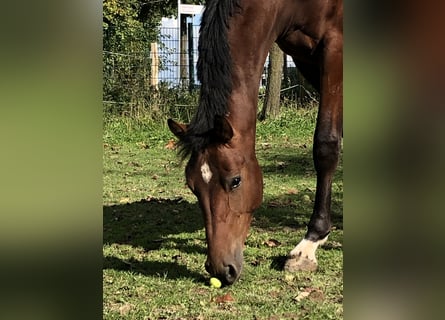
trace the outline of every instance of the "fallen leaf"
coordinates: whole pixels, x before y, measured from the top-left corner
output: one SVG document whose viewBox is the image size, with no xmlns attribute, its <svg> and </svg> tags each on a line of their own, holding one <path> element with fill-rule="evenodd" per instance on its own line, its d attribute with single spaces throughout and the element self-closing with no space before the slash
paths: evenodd
<svg viewBox="0 0 445 320">
<path fill-rule="evenodd" d="M 310 292 L 306 291 L 302 291 L 304 292 L 300 292 L 294 299 L 295 300 L 298 302 L 299 302 L 305 298 L 309 296 Z"/>
<path fill-rule="evenodd" d="M 293 281 L 295 277 L 295 275 L 291 273 L 286 273 L 284 279 L 285 277 L 285 281 L 288 282 L 293 282 Z"/>
<path fill-rule="evenodd" d="M 310 292 L 309 299 L 313 300 L 314 301 L 320 302 L 324 300 L 324 295 L 322 291 L 318 289 L 314 289 L 314 290 Z"/>
<path fill-rule="evenodd" d="M 324 248 L 329 248 L 333 249 L 342 248 L 342 243 L 335 241 L 330 241 L 322 246 L 326 247 Z"/>
<path fill-rule="evenodd" d="M 172 259 L 176 261 L 178 261 L 182 259 L 182 256 L 178 254 L 178 255 L 173 256 Z"/>
<path fill-rule="evenodd" d="M 132 161 L 128 163 L 129 166 L 140 167 L 141 167 L 141 164 L 138 163 L 134 161 Z"/>
<path fill-rule="evenodd" d="M 281 242 L 277 241 L 279 240 L 272 239 L 270 239 L 266 241 L 263 243 L 269 247 L 275 247 L 281 245 Z"/>
<path fill-rule="evenodd" d="M 165 149 L 172 150 L 176 148 L 176 144 L 174 140 L 172 139 L 170 140 L 169 140 L 165 147 Z"/>
<path fill-rule="evenodd" d="M 124 204 L 125 203 L 129 203 L 130 201 L 131 200 L 127 197 L 123 198 L 122 197 L 119 201 L 119 203 Z"/>
<path fill-rule="evenodd" d="M 285 162 L 283 161 L 279 161 L 275 163 L 277 164 L 276 165 L 278 169 L 283 169 L 287 167 L 289 165 Z"/>
<path fill-rule="evenodd" d="M 233 297 L 232 297 L 230 293 L 226 293 L 225 295 L 215 297 L 213 300 L 213 301 L 217 303 L 221 303 L 234 302 L 235 301 Z"/>
<path fill-rule="evenodd" d="M 269 207 L 278 207 L 282 204 L 280 202 L 276 201 L 270 201 L 268 204 Z"/>
<path fill-rule="evenodd" d="M 290 195 L 294 195 L 298 194 L 299 190 L 298 192 L 298 189 L 294 188 L 290 188 L 289 190 L 288 188 L 287 194 Z"/>
<path fill-rule="evenodd" d="M 138 146 L 143 149 L 147 149 L 149 148 L 149 144 L 148 146 L 147 144 L 143 142 L 141 142 L 137 143 Z"/>
<path fill-rule="evenodd" d="M 260 265 L 260 261 L 259 260 L 255 260 L 250 263 L 252 266 L 256 266 Z"/>
<path fill-rule="evenodd" d="M 119 308 L 119 311 L 120 315 L 127 315 L 131 309 L 132 308 L 130 304 L 127 303 L 123 305 Z"/>
<path fill-rule="evenodd" d="M 323 291 L 317 288 L 307 287 L 294 298 L 297 302 L 299 302 L 305 298 L 309 297 L 308 298 L 314 301 L 320 302 L 320 301 L 324 300 L 324 296 Z"/>
</svg>

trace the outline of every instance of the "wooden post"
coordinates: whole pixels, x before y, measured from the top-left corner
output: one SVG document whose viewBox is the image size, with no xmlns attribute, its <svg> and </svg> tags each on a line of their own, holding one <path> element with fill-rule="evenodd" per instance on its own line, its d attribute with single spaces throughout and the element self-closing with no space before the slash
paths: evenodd
<svg viewBox="0 0 445 320">
<path fill-rule="evenodd" d="M 194 86 L 194 62 L 193 41 L 193 25 L 190 21 L 190 23 L 188 23 L 188 54 L 189 62 L 188 60 L 189 74 L 189 89 L 190 93 L 193 90 Z"/>
<path fill-rule="evenodd" d="M 180 77 L 181 85 L 184 89 L 188 86 L 187 53 L 188 42 L 187 33 L 187 15 L 183 14 L 181 14 L 179 20 L 180 18 Z"/>
<path fill-rule="evenodd" d="M 156 43 L 151 43 L 151 49 L 150 53 L 151 63 L 151 69 L 150 86 L 155 89 L 157 90 L 158 89 L 159 77 L 159 63 L 158 48 L 158 44 Z"/>
</svg>

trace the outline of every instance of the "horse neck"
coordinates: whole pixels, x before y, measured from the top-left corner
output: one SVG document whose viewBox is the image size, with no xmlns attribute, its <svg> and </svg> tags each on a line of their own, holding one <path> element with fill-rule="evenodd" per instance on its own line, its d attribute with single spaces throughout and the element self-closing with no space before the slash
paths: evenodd
<svg viewBox="0 0 445 320">
<path fill-rule="evenodd" d="M 263 72 L 265 61 L 271 46 L 283 31 L 287 22 L 292 18 L 287 7 L 290 6 L 291 12 L 295 11 L 293 2 L 274 1 L 242 0 L 240 4 L 241 9 L 229 19 L 230 27 L 227 32 L 227 37 L 230 49 L 232 81 L 232 91 L 228 103 L 229 118 L 234 129 L 250 140 L 249 149 L 254 150 L 259 87 L 261 76 Z M 265 17 L 264 12 L 270 13 Z"/>
<path fill-rule="evenodd" d="M 255 147 L 256 122 L 258 106 L 258 97 L 260 80 L 268 50 L 273 42 L 272 38 L 260 43 L 255 43 L 251 42 L 251 47 L 236 44 L 240 39 L 234 39 L 231 47 L 232 67 L 232 91 L 228 100 L 228 116 L 234 131 L 244 138 L 243 147 L 254 151 Z M 234 36 L 229 33 L 229 37 L 236 37 Z"/>
<path fill-rule="evenodd" d="M 255 157 L 256 127 L 257 107 L 258 100 L 257 91 L 254 97 L 248 97 L 253 93 L 247 93 L 242 90 L 235 89 L 229 99 L 229 111 L 228 118 L 234 131 L 234 136 L 231 143 L 232 147 L 240 150 L 245 155 L 249 154 L 253 157 Z"/>
</svg>

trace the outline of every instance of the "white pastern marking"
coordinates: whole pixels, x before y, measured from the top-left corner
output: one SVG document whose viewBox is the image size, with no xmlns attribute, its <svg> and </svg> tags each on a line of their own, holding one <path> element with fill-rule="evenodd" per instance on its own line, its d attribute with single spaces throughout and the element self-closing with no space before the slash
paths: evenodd
<svg viewBox="0 0 445 320">
<path fill-rule="evenodd" d="M 302 256 L 308 258 L 308 259 L 314 261 L 316 264 L 317 260 L 315 254 L 315 252 L 318 247 L 318 246 L 322 245 L 327 241 L 328 237 L 327 235 L 326 237 L 320 240 L 314 242 L 306 239 L 302 239 L 298 245 L 290 252 L 290 256 Z"/>
<path fill-rule="evenodd" d="M 207 183 L 211 180 L 212 175 L 213 175 L 207 162 L 204 162 L 201 167 L 201 171 L 203 180 Z"/>
</svg>

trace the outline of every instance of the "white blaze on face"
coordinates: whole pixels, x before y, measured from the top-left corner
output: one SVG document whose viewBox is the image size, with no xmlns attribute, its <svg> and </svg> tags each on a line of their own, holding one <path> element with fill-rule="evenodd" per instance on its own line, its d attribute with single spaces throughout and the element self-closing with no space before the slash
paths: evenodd
<svg viewBox="0 0 445 320">
<path fill-rule="evenodd" d="M 203 180 L 207 183 L 211 180 L 212 175 L 213 175 L 207 162 L 204 162 L 201 167 L 201 172 Z"/>
</svg>

